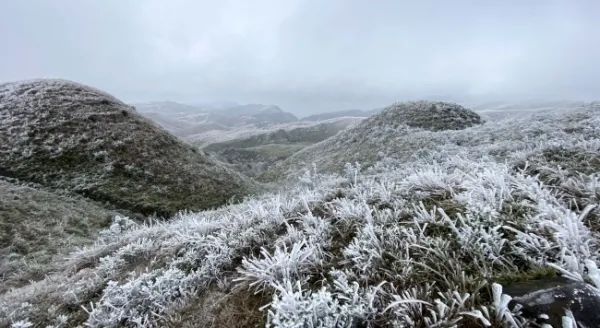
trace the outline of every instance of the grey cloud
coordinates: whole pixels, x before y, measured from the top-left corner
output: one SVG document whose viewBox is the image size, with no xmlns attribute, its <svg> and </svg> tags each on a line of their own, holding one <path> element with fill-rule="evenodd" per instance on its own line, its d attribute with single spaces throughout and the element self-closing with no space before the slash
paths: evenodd
<svg viewBox="0 0 600 328">
<path fill-rule="evenodd" d="M 600 7 L 597 1 L 401 1 L 315 0 L 271 1 L 96 1 L 5 1 L 0 4 L 0 81 L 43 77 L 59 77 L 75 80 L 104 89 L 128 101 L 163 100 L 193 102 L 227 100 L 243 102 L 276 103 L 289 110 L 308 113 L 326 110 L 380 107 L 394 100 L 433 98 L 461 101 L 510 100 L 539 98 L 597 100 L 600 89 L 600 21 L 596 17 Z"/>
</svg>

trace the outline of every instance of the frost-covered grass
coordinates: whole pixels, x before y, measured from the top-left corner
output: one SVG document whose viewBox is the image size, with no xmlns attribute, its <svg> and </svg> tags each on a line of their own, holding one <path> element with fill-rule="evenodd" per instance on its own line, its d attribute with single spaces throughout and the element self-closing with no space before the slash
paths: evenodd
<svg viewBox="0 0 600 328">
<path fill-rule="evenodd" d="M 324 141 L 299 151 L 264 174 L 262 178 L 266 180 L 277 180 L 288 177 L 294 177 L 305 167 L 315 164 L 320 170 L 341 172 L 345 164 L 359 162 L 364 167 L 379 165 L 383 162 L 402 163 L 409 163 L 428 158 L 442 160 L 459 152 L 467 152 L 469 158 L 477 158 L 483 156 L 491 156 L 497 161 L 527 159 L 536 151 L 542 151 L 561 144 L 567 149 L 581 142 L 582 137 L 587 138 L 598 135 L 598 115 L 588 112 L 598 110 L 600 103 L 594 103 L 589 105 L 570 109 L 576 113 L 564 115 L 560 112 L 550 112 L 541 114 L 531 113 L 527 115 L 505 117 L 501 120 L 494 120 L 462 130 L 452 130 L 453 124 L 451 119 L 447 130 L 429 131 L 440 127 L 431 117 L 430 128 L 411 128 L 402 122 L 411 119 L 409 115 L 395 112 L 404 108 L 390 105 L 382 114 L 371 117 L 360 124 Z M 415 124 L 427 125 L 421 116 L 417 116 Z"/>
<path fill-rule="evenodd" d="M 132 108 L 104 92 L 73 82 L 61 80 L 34 80 L 0 84 L 0 175 L 36 183 L 50 188 L 69 191 L 133 214 L 170 216 L 183 209 L 199 210 L 222 205 L 233 197 L 240 198 L 252 191 L 252 184 L 237 174 L 139 116 Z"/>
<path fill-rule="evenodd" d="M 120 217 L 101 235 L 96 244 L 73 252 L 62 264 L 65 271 L 0 295 L 0 325 L 25 326 L 29 324 L 61 326 L 87 325 L 93 327 L 223 326 L 316 327 L 447 327 L 526 326 L 532 323 L 512 306 L 503 286 L 537 276 L 561 275 L 600 288 L 598 203 L 600 192 L 597 158 L 600 154 L 600 112 L 594 107 L 575 112 L 533 118 L 527 121 L 498 123 L 454 132 L 415 131 L 405 144 L 436 144 L 430 151 L 416 152 L 410 162 L 391 156 L 364 169 L 355 164 L 346 165 L 341 174 L 324 174 L 313 168 L 305 172 L 297 183 L 280 192 L 268 194 L 211 211 L 180 214 L 171 220 L 142 226 Z M 577 156 L 545 156 L 557 149 L 576 152 Z"/>
<path fill-rule="evenodd" d="M 109 224 L 112 217 L 118 213 L 104 209 L 100 205 L 83 198 L 57 194 L 37 186 L 26 186 L 16 182 L 0 178 L 0 293 L 5 292 L 9 288 L 26 284 L 31 280 L 42 279 L 46 273 L 58 270 L 55 259 L 73 245 L 79 245 L 93 242 L 97 233 Z"/>
</svg>

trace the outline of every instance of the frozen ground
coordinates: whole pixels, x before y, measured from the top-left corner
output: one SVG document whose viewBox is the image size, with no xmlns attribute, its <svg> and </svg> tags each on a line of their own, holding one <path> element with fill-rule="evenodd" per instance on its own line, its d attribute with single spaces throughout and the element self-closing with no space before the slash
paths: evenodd
<svg viewBox="0 0 600 328">
<path fill-rule="evenodd" d="M 297 178 L 277 191 L 215 210 L 180 214 L 169 221 L 142 226 L 118 217 L 93 245 L 75 251 L 58 265 L 65 269 L 0 296 L 0 325 L 23 327 L 33 325 L 110 327 L 127 326 L 228 327 L 262 325 L 273 327 L 435 327 L 537 326 L 533 319 L 524 316 L 508 302 L 512 300 L 505 290 L 511 283 L 558 276 L 583 283 L 592 288 L 600 288 L 598 268 L 600 177 L 600 107 L 586 106 L 567 112 L 543 114 L 477 125 L 459 130 L 436 130 L 374 119 L 303 151 L 306 165 L 296 162 L 294 167 L 305 173 L 288 175 Z M 568 323 L 578 319 L 565 312 L 558 319 Z"/>
</svg>

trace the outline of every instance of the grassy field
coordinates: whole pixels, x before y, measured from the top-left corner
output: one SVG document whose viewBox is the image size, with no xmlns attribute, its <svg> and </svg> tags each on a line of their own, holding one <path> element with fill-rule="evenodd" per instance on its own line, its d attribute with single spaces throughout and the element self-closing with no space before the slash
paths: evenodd
<svg viewBox="0 0 600 328">
<path fill-rule="evenodd" d="M 169 221 L 142 225 L 120 218 L 91 245 L 70 254 L 59 272 L 0 295 L 0 325 L 49 324 L 59 326 L 117 327 L 121 326 L 162 327 L 167 326 L 242 327 L 267 325 L 273 327 L 439 327 L 540 326 L 540 322 L 560 323 L 566 312 L 544 318 L 529 317 L 513 306 L 508 292 L 515 283 L 558 277 L 600 289 L 599 261 L 600 177 L 600 107 L 588 106 L 563 113 L 551 113 L 464 127 L 460 130 L 429 129 L 375 119 L 314 146 L 315 157 L 330 154 L 315 166 L 307 165 L 295 182 L 280 183 L 280 190 L 214 210 L 179 214 Z M 359 156 L 382 152 L 380 157 Z"/>
<path fill-rule="evenodd" d="M 57 263 L 72 247 L 88 244 L 97 238 L 99 231 L 109 226 L 113 217 L 120 214 L 114 211 L 107 210 L 98 204 L 80 197 L 57 194 L 47 190 L 0 179 L 0 238 L 0 278 L 0 292 L 6 292 L 8 288 L 21 286 L 33 280 L 40 280 L 48 273 L 61 270 Z"/>
</svg>

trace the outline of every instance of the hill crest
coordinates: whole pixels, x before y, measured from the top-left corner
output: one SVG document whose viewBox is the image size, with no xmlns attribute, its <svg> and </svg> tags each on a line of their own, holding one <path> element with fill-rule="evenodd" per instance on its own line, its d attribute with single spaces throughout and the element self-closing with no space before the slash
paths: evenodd
<svg viewBox="0 0 600 328">
<path fill-rule="evenodd" d="M 241 177 L 192 147 L 181 142 L 134 111 L 132 107 L 125 104 L 109 94 L 81 84 L 64 80 L 33 80 L 0 84 L 0 172 L 5 175 L 55 188 L 68 190 L 98 201 L 107 202 L 117 208 L 143 214 L 171 215 L 182 209 L 200 209 L 220 205 L 231 198 L 243 195 L 248 185 Z"/>
</svg>

